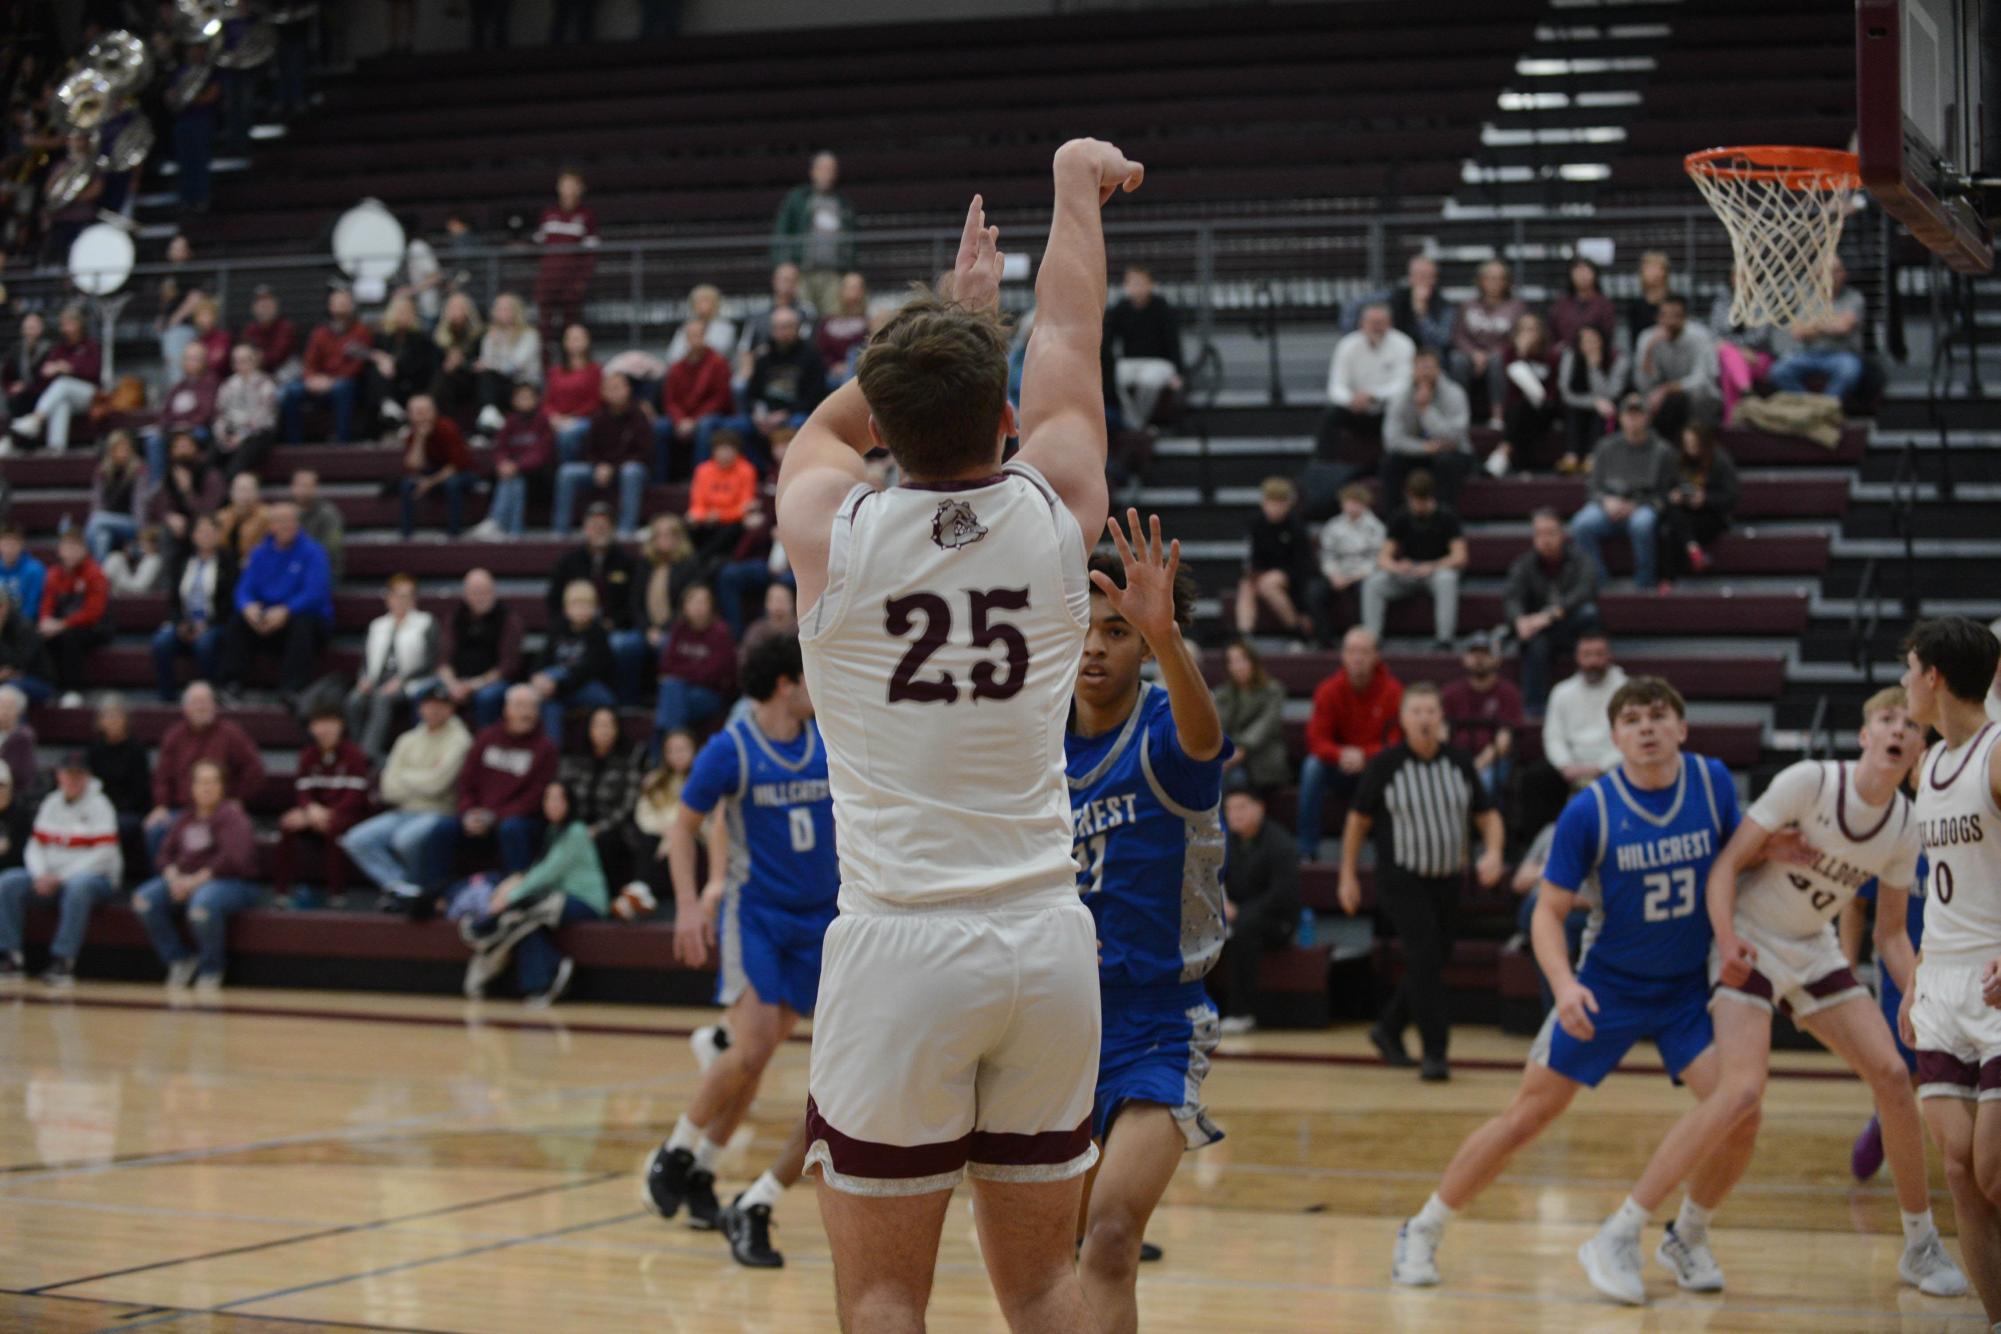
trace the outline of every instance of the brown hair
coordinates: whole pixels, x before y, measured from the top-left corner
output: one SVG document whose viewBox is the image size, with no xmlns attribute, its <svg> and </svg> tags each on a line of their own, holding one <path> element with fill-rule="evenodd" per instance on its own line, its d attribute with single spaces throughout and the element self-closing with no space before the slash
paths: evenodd
<svg viewBox="0 0 2001 1334">
<path fill-rule="evenodd" d="M 1350 501 L 1354 501 L 1366 507 L 1373 503 L 1374 495 L 1369 487 L 1360 483 L 1350 483 L 1339 490 L 1337 499 L 1344 504 Z"/>
<path fill-rule="evenodd" d="M 1261 689 L 1272 680 L 1254 643 L 1249 638 L 1238 638 L 1233 640 L 1226 646 L 1226 650 L 1235 649 L 1244 653 L 1252 666 L 1251 685 L 1252 689 Z"/>
<path fill-rule="evenodd" d="M 1273 476 L 1266 479 L 1261 483 L 1260 492 L 1262 500 L 1291 503 L 1297 498 L 1297 488 L 1290 479 L 1280 476 Z"/>
<path fill-rule="evenodd" d="M 1007 403 L 1009 336 L 999 314 L 970 310 L 925 292 L 912 298 L 871 338 L 859 359 L 857 377 L 883 439 L 905 476 L 918 479 L 944 477 L 998 460 L 999 432 Z"/>
<path fill-rule="evenodd" d="M 1403 492 L 1406 499 L 1428 500 L 1436 498 L 1436 487 L 1431 472 L 1420 470 L 1411 472 L 1404 483 Z"/>
<path fill-rule="evenodd" d="M 1665 702 L 1677 716 L 1685 720 L 1687 715 L 1685 700 L 1678 690 L 1665 679 L 1657 676 L 1638 676 L 1628 678 L 1613 694 L 1607 706 L 1608 720 L 1615 726 L 1623 711 L 1630 706 L 1648 707 Z"/>
</svg>

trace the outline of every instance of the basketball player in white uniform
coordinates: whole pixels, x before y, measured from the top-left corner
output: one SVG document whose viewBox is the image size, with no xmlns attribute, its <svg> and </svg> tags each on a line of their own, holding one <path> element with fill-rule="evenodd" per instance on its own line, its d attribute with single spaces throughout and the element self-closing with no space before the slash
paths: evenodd
<svg viewBox="0 0 2001 1334">
<path fill-rule="evenodd" d="M 1716 985 L 1711 1006 L 1725 1094 L 1754 1104 L 1763 1094 L 1769 1067 L 1772 1007 L 1779 1006 L 1857 1072 L 1871 1086 L 1900 1203 L 1906 1246 L 1898 1269 L 1903 1280 L 1934 1296 L 1963 1296 L 1968 1284 L 1939 1238 L 1930 1206 L 1922 1127 L 1906 1071 L 1881 1013 L 1842 953 L 1833 922 L 1866 881 L 1878 880 L 1878 963 L 1902 986 L 1908 986 L 1916 961 L 1904 927 L 1906 900 L 1922 846 L 1915 814 L 1901 784 L 1922 751 L 1923 731 L 1909 718 L 1904 690 L 1890 687 L 1864 704 L 1860 762 L 1803 760 L 1780 772 L 1750 809 L 1708 874 L 1707 903 L 1715 934 L 1710 973 Z M 1773 834 L 1795 829 L 1816 854 L 1810 867 L 1762 859 Z"/>
<path fill-rule="evenodd" d="M 1915 813 L 1930 865 L 1924 942 L 1899 1021 L 1905 1041 L 1916 1052 L 1921 1110 L 1944 1159 L 1958 1223 L 1962 1258 L 1989 1321 L 2001 1330 L 2001 1010 L 2001 859 L 2001 726 L 1988 722 L 1984 703 L 2001 656 L 2001 645 L 1983 624 L 1959 617 L 1920 621 L 1907 638 L 1904 680 L 1912 721 L 1942 735 L 1921 761 Z"/>
<path fill-rule="evenodd" d="M 921 1331 L 944 1219 L 955 1184 L 970 1175 L 982 1253 L 1005 1319 L 1014 1330 L 1084 1330 L 1092 1318 L 1075 1273 L 1072 1244 L 1083 1176 L 1096 1159 L 1090 1132 L 1100 1024 L 1093 918 L 1077 896 L 1063 734 L 1090 610 L 1085 552 L 1106 526 L 1105 420 L 1099 355 L 1107 276 L 1100 210 L 1114 193 L 1139 186 L 1143 170 L 1109 144 L 1078 139 L 1056 152 L 1054 216 L 1037 283 L 1037 323 L 1028 347 L 1019 420 L 1007 399 L 1007 333 L 997 314 L 1001 257 L 977 196 L 969 210 L 949 300 L 916 299 L 871 338 L 854 379 L 824 402 L 793 442 L 780 472 L 778 529 L 797 576 L 805 666 L 827 746 L 842 881 L 839 915 L 827 933 L 809 1083 L 809 1171 L 818 1171 L 844 1330 Z M 879 494 L 865 482 L 863 456 L 881 446 L 896 458 L 904 483 Z M 1023 442 L 1014 462 L 999 462 L 1008 436 Z"/>
</svg>

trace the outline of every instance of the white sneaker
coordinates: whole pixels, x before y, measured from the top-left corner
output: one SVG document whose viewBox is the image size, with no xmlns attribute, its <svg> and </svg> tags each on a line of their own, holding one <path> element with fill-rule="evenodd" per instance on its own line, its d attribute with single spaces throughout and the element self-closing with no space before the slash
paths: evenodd
<svg viewBox="0 0 2001 1334">
<path fill-rule="evenodd" d="M 1934 1231 L 1926 1240 L 1905 1250 L 1899 1263 L 1899 1275 L 1904 1282 L 1915 1286 L 1926 1295 L 1942 1297 L 1958 1297 L 1968 1293 L 1968 1281 L 1944 1247 L 1938 1234 Z"/>
<path fill-rule="evenodd" d="M 1508 474 L 1510 465 L 1507 451 L 1498 446 L 1487 455 L 1484 465 L 1485 471 L 1494 478 L 1503 478 Z"/>
<path fill-rule="evenodd" d="M 32 413 L 14 420 L 11 424 L 13 434 L 26 438 L 32 438 L 40 434 L 41 428 L 41 420 L 39 416 Z"/>
<path fill-rule="evenodd" d="M 194 981 L 194 991 L 197 997 L 208 1000 L 218 999 L 223 993 L 223 977 L 218 974 L 201 974 Z"/>
<path fill-rule="evenodd" d="M 482 429 L 489 432 L 497 432 L 505 426 L 505 417 L 496 406 L 488 405 L 482 409 L 477 418 L 477 425 Z"/>
<path fill-rule="evenodd" d="M 70 691 L 64 693 L 59 700 L 59 706 L 65 708 L 78 708 L 83 706 L 85 702 L 84 696 L 80 692 Z"/>
<path fill-rule="evenodd" d="M 727 1048 L 729 1044 L 724 1030 L 719 1023 L 700 1027 L 691 1034 L 689 1041 L 700 1071 L 706 1072 Z"/>
<path fill-rule="evenodd" d="M 1580 1246 L 1577 1256 L 1593 1287 L 1605 1296 L 1626 1305 L 1643 1306 L 1647 1301 L 1643 1278 L 1639 1241 L 1637 1237 L 1610 1237 L 1601 1230 Z"/>
<path fill-rule="evenodd" d="M 174 991 L 185 990 L 193 983 L 199 964 L 195 957 L 185 957 L 169 965 L 166 981 L 167 988 Z"/>
<path fill-rule="evenodd" d="M 495 520 L 488 518 L 468 529 L 465 534 L 466 540 L 485 541 L 499 540 L 503 535 L 501 528 Z"/>
<path fill-rule="evenodd" d="M 1237 1015 L 1224 1018 L 1218 1023 L 1221 1036 L 1239 1036 L 1248 1034 L 1256 1030 L 1256 1022 L 1254 1017 L 1249 1015 Z"/>
<path fill-rule="evenodd" d="M 1439 1285 L 1440 1277 L 1436 1262 L 1437 1249 L 1441 1239 L 1440 1232 L 1418 1226 L 1415 1219 L 1409 1219 L 1400 1226 L 1393 1254 L 1392 1281 L 1400 1286 L 1426 1287 Z"/>
<path fill-rule="evenodd" d="M 391 399 L 385 399 L 381 404 L 379 410 L 382 417 L 391 421 L 402 422 L 407 420 L 407 414 L 403 405 Z"/>
<path fill-rule="evenodd" d="M 1678 1285 L 1683 1291 L 1706 1293 L 1721 1292 L 1724 1287 L 1724 1276 L 1711 1251 L 1706 1238 L 1692 1243 L 1677 1233 L 1671 1220 L 1655 1253 L 1655 1260 L 1675 1276 Z"/>
</svg>

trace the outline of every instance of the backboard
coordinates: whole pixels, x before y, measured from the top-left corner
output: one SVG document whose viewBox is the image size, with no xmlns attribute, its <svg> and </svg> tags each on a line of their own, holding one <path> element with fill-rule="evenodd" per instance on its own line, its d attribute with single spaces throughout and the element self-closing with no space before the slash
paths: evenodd
<svg viewBox="0 0 2001 1334">
<path fill-rule="evenodd" d="M 1857 149 L 1863 186 L 1926 247 L 1957 271 L 1972 273 L 1990 272 L 1994 262 L 1992 210 L 1980 201 L 1993 196 L 1969 183 L 1993 175 L 1994 155 L 2001 151 L 2001 136 L 1994 133 L 1988 117 L 2001 113 L 2001 99 L 1984 95 L 1990 61 L 1983 35 L 1982 10 L 1997 7 L 1994 0 L 1857 0 Z"/>
</svg>

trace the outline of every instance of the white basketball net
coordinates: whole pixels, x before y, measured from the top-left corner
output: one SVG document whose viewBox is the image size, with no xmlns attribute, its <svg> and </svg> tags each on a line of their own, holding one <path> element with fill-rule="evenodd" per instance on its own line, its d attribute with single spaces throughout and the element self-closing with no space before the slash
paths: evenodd
<svg viewBox="0 0 2001 1334">
<path fill-rule="evenodd" d="M 1811 169 L 1779 173 L 1777 179 L 1741 173 L 1770 167 L 1747 158 L 1724 158 L 1689 171 L 1730 235 L 1735 260 L 1731 322 L 1740 327 L 1777 326 L 1820 322 L 1833 315 L 1830 268 L 1846 217 L 1848 194 L 1855 184 L 1842 173 Z"/>
</svg>

